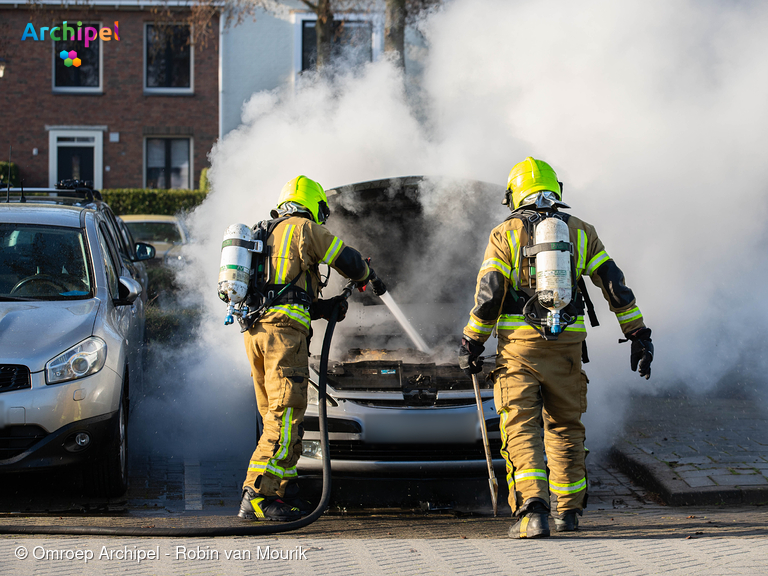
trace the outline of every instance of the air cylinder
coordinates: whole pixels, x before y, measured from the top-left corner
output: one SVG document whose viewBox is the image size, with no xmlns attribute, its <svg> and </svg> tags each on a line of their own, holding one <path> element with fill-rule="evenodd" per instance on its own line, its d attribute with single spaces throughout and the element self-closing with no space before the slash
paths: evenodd
<svg viewBox="0 0 768 576">
<path fill-rule="evenodd" d="M 556 249 L 540 251 L 536 255 L 536 294 L 541 305 L 551 311 L 547 318 L 547 323 L 555 334 L 561 331 L 559 312 L 569 304 L 572 297 L 571 254 L 570 250 Z M 569 243 L 569 229 L 567 224 L 558 218 L 552 217 L 543 219 L 537 224 L 535 232 L 535 245 L 542 245 L 560 243 L 559 247 Z"/>
<path fill-rule="evenodd" d="M 228 227 L 223 237 L 218 288 L 220 298 L 231 305 L 240 304 L 246 297 L 252 271 L 252 249 L 254 245 L 252 238 L 252 230 L 244 224 L 233 224 Z"/>
</svg>

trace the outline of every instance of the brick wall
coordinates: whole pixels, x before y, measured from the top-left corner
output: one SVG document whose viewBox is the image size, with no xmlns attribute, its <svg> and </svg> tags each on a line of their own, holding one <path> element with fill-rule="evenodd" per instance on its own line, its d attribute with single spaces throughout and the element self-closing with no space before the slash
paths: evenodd
<svg viewBox="0 0 768 576">
<path fill-rule="evenodd" d="M 191 135 L 193 139 L 193 188 L 197 187 L 200 171 L 208 165 L 207 155 L 218 135 L 218 19 L 213 22 L 206 48 L 194 47 L 194 95 L 145 95 L 143 89 L 144 54 L 144 23 L 154 21 L 150 11 L 132 10 L 61 10 L 46 16 L 47 21 L 35 20 L 35 28 L 50 26 L 49 22 L 101 21 L 103 26 L 112 26 L 114 21 L 119 21 L 120 41 L 102 42 L 103 64 L 103 94 L 54 94 L 52 88 L 53 41 L 20 40 L 32 15 L 26 10 L 0 6 L 0 33 L 5 39 L 0 45 L 0 57 L 7 60 L 5 74 L 0 81 L 0 157 L 7 158 L 8 145 L 13 145 L 13 161 L 18 163 L 25 187 L 48 186 L 49 145 L 47 125 L 81 125 L 106 126 L 103 149 L 103 188 L 141 187 L 143 182 L 143 142 L 147 135 Z M 118 132 L 120 142 L 109 142 L 109 132 Z"/>
</svg>

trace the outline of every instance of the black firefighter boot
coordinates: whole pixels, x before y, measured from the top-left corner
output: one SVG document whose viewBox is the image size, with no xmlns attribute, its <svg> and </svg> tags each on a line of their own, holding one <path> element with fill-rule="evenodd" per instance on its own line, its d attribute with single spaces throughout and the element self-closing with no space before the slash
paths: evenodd
<svg viewBox="0 0 768 576">
<path fill-rule="evenodd" d="M 285 522 L 297 520 L 301 518 L 301 513 L 298 509 L 287 504 L 278 496 L 266 496 L 256 492 L 254 489 L 249 486 L 244 488 L 238 517 L 250 520 L 254 519 L 261 520 L 268 520 Z"/>
<path fill-rule="evenodd" d="M 550 533 L 548 517 L 549 515 L 549 507 L 546 501 L 540 498 L 530 498 L 525 501 L 523 505 L 516 513 L 518 520 L 510 529 L 508 534 L 510 538 L 532 538 L 549 537 Z"/>
<path fill-rule="evenodd" d="M 283 499 L 285 503 L 294 508 L 298 509 L 302 516 L 306 516 L 316 508 L 312 503 L 300 496 L 300 487 L 297 481 L 294 480 L 288 483 L 285 490 L 285 495 Z"/>
<path fill-rule="evenodd" d="M 553 515 L 555 525 L 557 532 L 564 532 L 577 531 L 579 526 L 579 520 L 578 516 L 582 515 L 583 513 L 581 509 L 572 509 L 574 510 L 569 510 Z"/>
</svg>

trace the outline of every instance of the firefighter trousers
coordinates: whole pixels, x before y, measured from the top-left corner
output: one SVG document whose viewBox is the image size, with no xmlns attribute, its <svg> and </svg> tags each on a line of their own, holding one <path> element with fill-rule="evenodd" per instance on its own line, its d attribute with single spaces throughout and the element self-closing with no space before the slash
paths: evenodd
<svg viewBox="0 0 768 576">
<path fill-rule="evenodd" d="M 297 477 L 296 464 L 302 452 L 303 420 L 307 402 L 308 375 L 309 377 L 307 335 L 290 326 L 257 322 L 244 335 L 245 346 L 250 363 L 258 407 L 263 423 L 263 431 L 249 464 L 244 486 L 250 486 L 262 495 L 271 496 L 278 495 L 282 497 L 289 482 Z"/>
<path fill-rule="evenodd" d="M 582 510 L 586 505 L 587 483 L 585 461 L 585 429 L 580 419 L 587 407 L 587 378 L 581 367 L 581 342 L 563 343 L 548 341 L 512 340 L 500 337 L 496 367 L 493 372 L 495 405 L 500 416 L 500 427 L 502 442 L 502 455 L 506 461 L 510 507 L 516 512 L 528 498 L 541 498 L 550 503 L 552 515 L 559 517 L 566 510 Z M 547 458 L 545 465 L 544 448 Z"/>
</svg>

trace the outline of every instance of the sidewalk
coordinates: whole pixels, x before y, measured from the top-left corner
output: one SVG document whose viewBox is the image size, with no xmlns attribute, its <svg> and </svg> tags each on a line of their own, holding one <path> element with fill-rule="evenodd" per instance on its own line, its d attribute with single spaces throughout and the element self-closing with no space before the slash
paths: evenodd
<svg viewBox="0 0 768 576">
<path fill-rule="evenodd" d="M 658 494 L 664 502 L 672 506 L 735 504 L 768 504 L 768 414 L 758 401 L 740 399 L 709 398 L 698 396 L 668 398 L 637 396 L 631 402 L 631 414 L 623 435 L 613 446 L 612 459 L 622 471 L 649 490 Z"/>
</svg>

